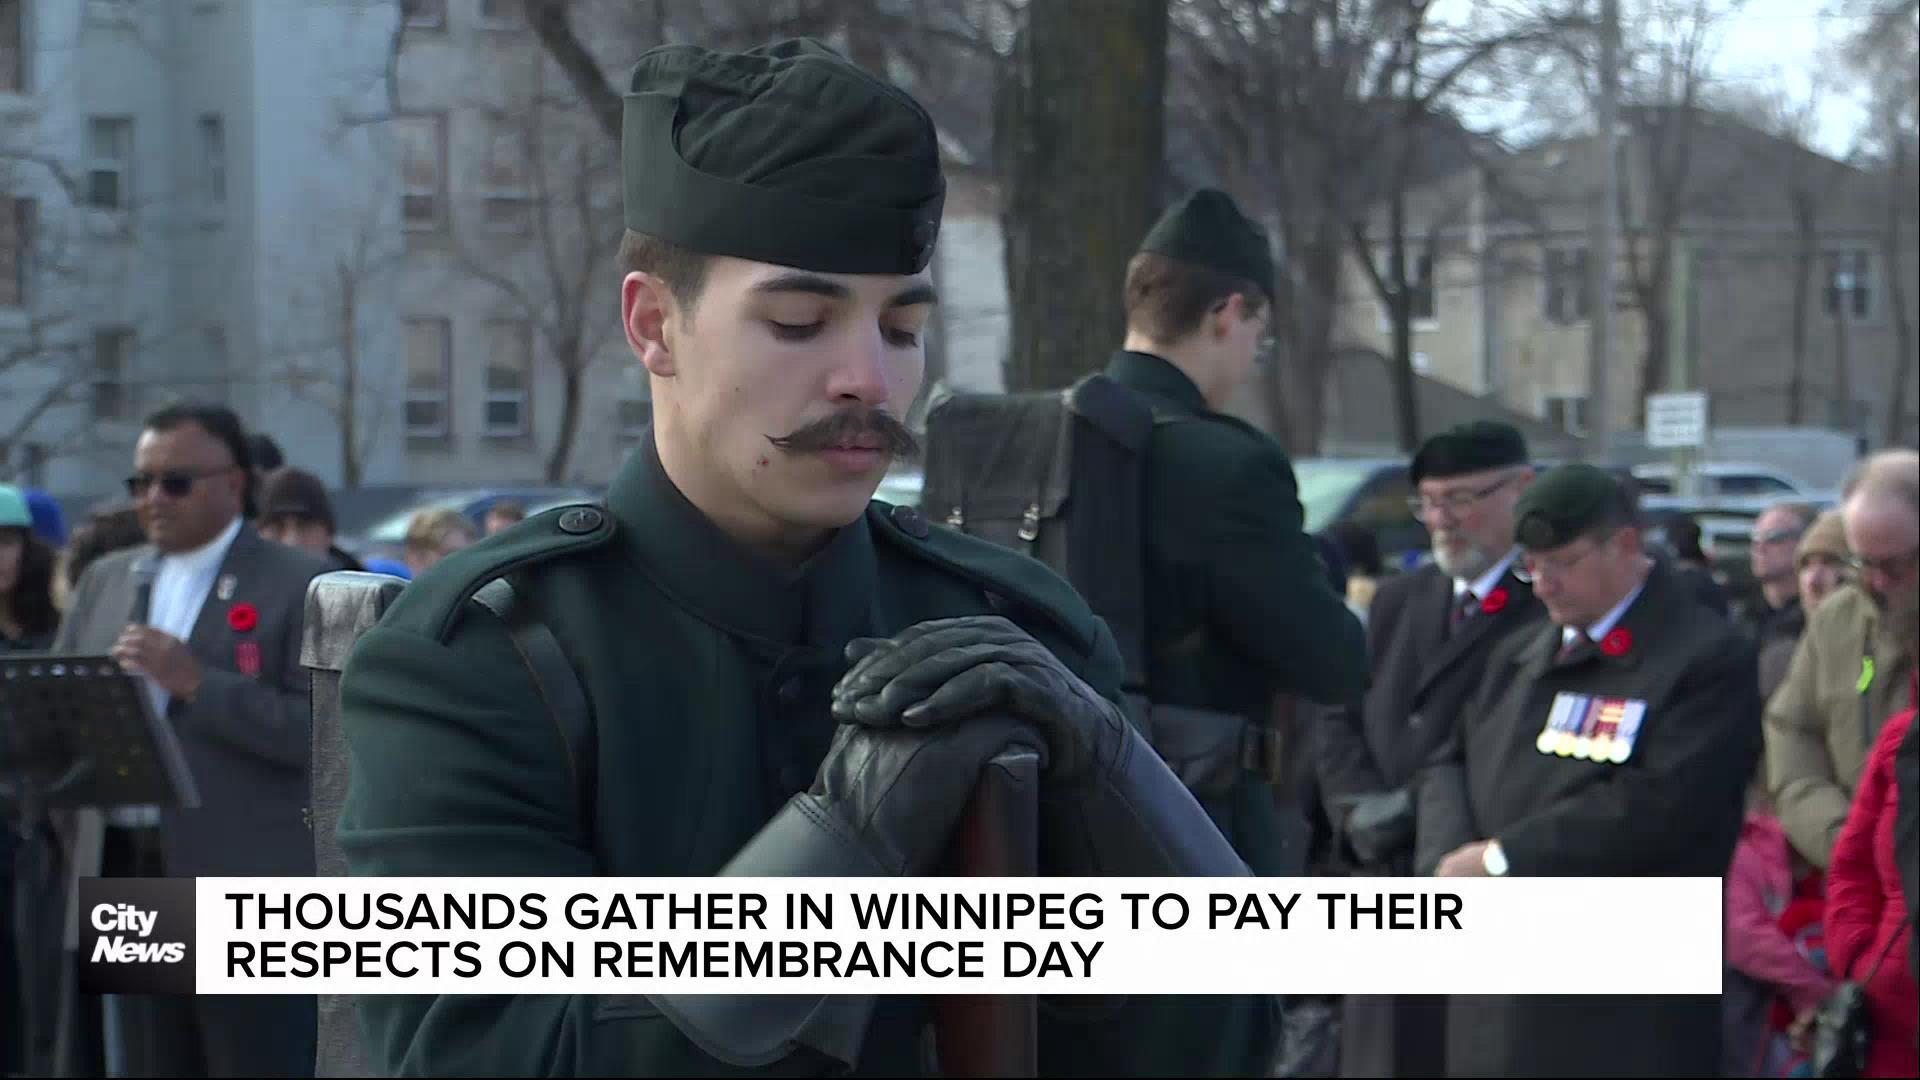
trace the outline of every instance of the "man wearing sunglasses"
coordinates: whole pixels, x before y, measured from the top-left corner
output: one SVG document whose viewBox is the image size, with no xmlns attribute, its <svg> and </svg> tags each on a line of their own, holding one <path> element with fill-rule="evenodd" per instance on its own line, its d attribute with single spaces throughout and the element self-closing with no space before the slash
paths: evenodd
<svg viewBox="0 0 1920 1080">
<path fill-rule="evenodd" d="M 1670 564 L 1648 557 L 1635 499 L 1615 477 L 1592 465 L 1568 465 L 1545 473 L 1519 501 L 1516 532 L 1526 573 L 1549 618 L 1507 637 L 1490 656 L 1478 691 L 1459 714 L 1456 728 L 1419 780 L 1416 871 L 1443 876 L 1721 876 L 1729 865 L 1760 746 L 1756 660 L 1751 643 L 1697 600 Z M 1460 996 L 1448 1000 L 1446 1076 L 1715 1075 L 1721 1062 L 1719 1002 L 1716 997 L 1639 995 L 1614 997 Z M 1568 921 L 1565 944 L 1596 948 L 1640 913 L 1624 913 L 1596 938 L 1586 912 Z"/>
<path fill-rule="evenodd" d="M 219 406 L 182 404 L 149 417 L 136 444 L 133 471 L 127 481 L 147 543 L 102 557 L 82 574 L 53 649 L 56 653 L 110 655 L 141 680 L 156 711 L 167 718 L 177 734 L 200 799 L 197 809 L 131 807 L 75 822 L 70 851 L 73 876 L 311 876 L 312 844 L 303 820 L 310 717 L 307 680 L 298 660 L 306 584 L 328 566 L 305 552 L 265 540 L 251 528 L 253 472 L 249 448 L 238 417 Z M 311 996 L 116 997 L 112 1003 L 130 1075 L 311 1075 L 314 1016 Z"/>
<path fill-rule="evenodd" d="M 1841 513 L 1854 581 L 1835 590 L 1809 618 L 1784 680 L 1768 704 L 1765 716 L 1768 782 L 1780 819 L 1796 849 L 1812 863 L 1825 868 L 1851 803 L 1854 789 L 1882 721 L 1906 705 L 1907 675 L 1915 659 L 1900 632 L 1920 619 L 1920 454 L 1910 450 L 1889 450 L 1861 461 L 1843 488 Z"/>
</svg>

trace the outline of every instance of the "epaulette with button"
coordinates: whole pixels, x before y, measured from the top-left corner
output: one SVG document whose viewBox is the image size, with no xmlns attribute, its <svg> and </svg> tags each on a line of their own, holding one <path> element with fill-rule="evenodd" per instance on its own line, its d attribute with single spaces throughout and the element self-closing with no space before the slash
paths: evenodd
<svg viewBox="0 0 1920 1080">
<path fill-rule="evenodd" d="M 446 557 L 421 578 L 409 584 L 381 622 L 385 625 L 401 627 L 444 641 L 475 594 L 490 581 L 602 546 L 616 534 L 615 517 L 598 505 L 576 504 L 546 510 Z"/>
<path fill-rule="evenodd" d="M 935 526 L 917 507 L 871 502 L 868 517 L 874 536 L 979 586 L 1001 610 L 1018 609 L 1042 619 L 1085 657 L 1094 649 L 1097 633 L 1093 614 L 1079 593 L 1041 561 L 945 526 Z"/>
</svg>

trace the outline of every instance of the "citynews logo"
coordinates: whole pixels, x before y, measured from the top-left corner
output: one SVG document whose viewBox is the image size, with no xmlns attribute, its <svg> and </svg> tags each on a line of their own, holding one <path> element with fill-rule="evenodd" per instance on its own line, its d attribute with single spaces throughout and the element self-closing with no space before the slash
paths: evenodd
<svg viewBox="0 0 1920 1080">
<path fill-rule="evenodd" d="M 192 879 L 137 878 L 88 878 L 80 880 L 79 939 L 81 991 L 89 993 L 134 994 L 192 994 L 194 989 L 195 883 Z"/>
</svg>

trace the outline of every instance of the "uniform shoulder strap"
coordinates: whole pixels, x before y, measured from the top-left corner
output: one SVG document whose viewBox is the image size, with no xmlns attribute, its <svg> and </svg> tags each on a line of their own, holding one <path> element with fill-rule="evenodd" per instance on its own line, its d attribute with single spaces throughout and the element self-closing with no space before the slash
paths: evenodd
<svg viewBox="0 0 1920 1080">
<path fill-rule="evenodd" d="M 472 598 L 500 619 L 530 672 L 536 690 L 567 748 L 577 805 L 576 817 L 586 849 L 594 851 L 594 824 L 596 813 L 597 739 L 586 690 L 551 629 L 539 619 L 533 605 L 518 592 L 506 575 L 489 580 L 474 593 Z"/>
</svg>

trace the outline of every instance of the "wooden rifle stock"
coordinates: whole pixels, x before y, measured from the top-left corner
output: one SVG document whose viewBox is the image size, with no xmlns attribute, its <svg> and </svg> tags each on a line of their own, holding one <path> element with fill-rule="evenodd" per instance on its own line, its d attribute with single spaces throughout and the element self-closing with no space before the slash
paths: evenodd
<svg viewBox="0 0 1920 1080">
<path fill-rule="evenodd" d="M 1039 852 L 1038 804 L 1040 783 L 1039 758 L 1031 751 L 1010 747 L 986 767 L 956 828 L 946 872 L 951 876 L 1037 877 Z M 1032 1077 L 1038 1074 L 1038 1020 L 1035 996 L 953 995 L 935 1000 L 937 1044 L 942 1074 L 949 1077 Z"/>
</svg>

